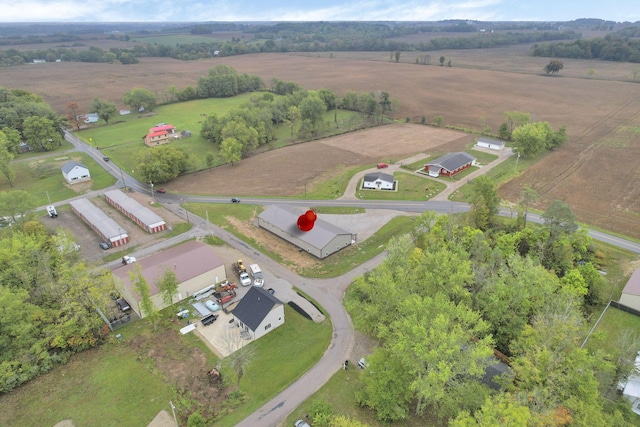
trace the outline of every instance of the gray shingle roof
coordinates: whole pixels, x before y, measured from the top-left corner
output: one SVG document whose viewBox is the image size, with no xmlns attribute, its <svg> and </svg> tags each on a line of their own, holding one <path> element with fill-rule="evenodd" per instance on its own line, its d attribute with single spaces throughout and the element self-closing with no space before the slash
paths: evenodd
<svg viewBox="0 0 640 427">
<path fill-rule="evenodd" d="M 128 212 L 137 218 L 147 226 L 150 227 L 156 227 L 166 222 L 161 217 L 151 210 L 134 199 L 126 195 L 120 190 L 117 189 L 105 192 L 105 196 L 124 208 Z"/>
<path fill-rule="evenodd" d="M 374 182 L 378 180 L 379 179 L 386 182 L 393 183 L 394 179 L 392 175 L 390 174 L 385 173 L 381 172 L 377 172 L 373 173 L 365 174 L 364 179 L 365 182 Z"/>
<path fill-rule="evenodd" d="M 482 142 L 494 144 L 502 146 L 504 146 L 506 142 L 498 140 L 490 138 L 484 137 L 480 137 L 479 139 L 478 137 L 478 142 Z"/>
<path fill-rule="evenodd" d="M 63 164 L 61 168 L 64 173 L 66 174 L 70 172 L 74 167 L 79 166 L 84 168 L 88 170 L 88 168 L 84 165 L 78 162 L 71 160 L 70 160 Z"/>
<path fill-rule="evenodd" d="M 426 164 L 426 166 L 437 166 L 442 168 L 448 171 L 454 171 L 468 163 L 476 160 L 476 158 L 465 152 L 452 152 L 454 153 L 449 153 L 437 159 L 432 162 Z"/>
<path fill-rule="evenodd" d="M 232 312 L 234 316 L 245 324 L 254 332 L 257 328 L 271 310 L 278 304 L 282 304 L 282 302 L 262 288 L 252 286 L 238 304 Z"/>
<path fill-rule="evenodd" d="M 270 223 L 282 230 L 310 245 L 319 249 L 323 248 L 338 235 L 353 235 L 348 231 L 327 222 L 319 218 L 315 221 L 314 228 L 308 232 L 304 232 L 298 229 L 297 224 L 298 217 L 306 212 L 286 205 L 272 205 L 259 215 L 259 219 Z"/>
</svg>

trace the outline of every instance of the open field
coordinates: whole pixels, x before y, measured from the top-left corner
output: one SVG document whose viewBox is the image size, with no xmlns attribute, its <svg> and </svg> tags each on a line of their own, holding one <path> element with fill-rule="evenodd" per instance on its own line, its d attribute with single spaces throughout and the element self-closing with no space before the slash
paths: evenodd
<svg viewBox="0 0 640 427">
<path fill-rule="evenodd" d="M 309 89 L 328 87 L 340 95 L 348 91 L 386 91 L 400 103 L 391 114 L 402 120 L 406 117 L 418 122 L 424 116 L 429 123 L 435 116 L 443 116 L 444 124 L 479 130 L 486 125 L 496 132 L 506 111 L 517 110 L 531 113 L 534 120 L 547 121 L 555 128 L 566 124 L 569 140 L 561 149 L 547 155 L 517 178 L 500 189 L 501 196 L 514 202 L 524 185 L 530 185 L 542 195 L 536 207 L 543 210 L 554 199 L 562 199 L 571 205 L 581 221 L 640 238 L 640 180 L 637 160 L 640 142 L 640 86 L 628 81 L 636 64 L 573 60 L 563 60 L 565 67 L 559 76 L 550 77 L 539 74 L 549 59 L 525 57 L 527 48 L 521 47 L 519 54 L 512 48 L 471 51 L 431 52 L 432 56 L 451 55 L 453 67 L 428 66 L 388 62 L 388 53 L 361 54 L 362 59 L 310 57 L 281 54 L 258 54 L 185 62 L 170 59 L 144 58 L 136 66 L 78 63 L 57 63 L 35 64 L 3 69 L 3 86 L 25 89 L 40 94 L 62 114 L 68 102 L 75 101 L 85 108 L 96 95 L 121 105 L 122 94 L 134 87 L 145 87 L 160 95 L 172 85 L 181 88 L 197 85 L 197 79 L 217 64 L 231 65 L 240 72 L 259 75 L 268 84 L 272 78 L 296 82 Z M 251 194 L 260 195 L 301 193 L 305 178 L 319 176 L 346 165 L 375 161 L 366 148 L 357 160 L 343 148 L 317 152 L 317 143 L 295 147 L 297 157 L 288 157 L 290 165 L 304 168 L 304 174 L 292 174 L 289 168 L 282 168 L 296 180 L 284 188 L 252 189 Z M 220 181 L 209 181 L 204 174 L 199 174 L 197 182 L 189 176 L 175 183 L 177 192 L 183 184 L 185 191 L 211 189 L 221 191 Z M 250 161 L 244 161 L 236 167 L 249 175 L 246 179 L 260 185 L 260 175 L 276 176 L 273 166 L 266 170 L 245 167 Z M 499 70 L 456 67 L 465 61 L 477 68 L 485 66 Z M 271 161 L 280 154 L 276 150 L 263 155 Z M 460 149 L 454 144 L 441 147 L 439 151 Z M 217 174 L 231 171 L 232 167 L 223 167 Z M 586 77 L 590 68 L 594 69 L 593 79 Z M 385 60 L 372 60 L 372 54 Z"/>
</svg>

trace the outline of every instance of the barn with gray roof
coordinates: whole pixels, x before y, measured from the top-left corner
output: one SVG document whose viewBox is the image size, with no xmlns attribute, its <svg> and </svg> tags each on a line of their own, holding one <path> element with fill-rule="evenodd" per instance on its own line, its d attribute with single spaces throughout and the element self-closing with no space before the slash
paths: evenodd
<svg viewBox="0 0 640 427">
<path fill-rule="evenodd" d="M 166 222 L 158 215 L 150 209 L 144 206 L 134 199 L 128 196 L 118 189 L 109 191 L 104 194 L 106 201 L 149 233 L 153 233 L 165 230 L 167 226 Z"/>
<path fill-rule="evenodd" d="M 113 247 L 124 245 L 129 242 L 129 237 L 124 227 L 117 223 L 110 217 L 86 198 L 70 201 L 71 209 L 101 237 L 106 242 Z"/>
<path fill-rule="evenodd" d="M 327 222 L 319 218 L 315 222 L 313 229 L 307 232 L 304 232 L 298 229 L 297 224 L 298 217 L 306 212 L 286 205 L 273 205 L 268 208 L 258 216 L 258 225 L 287 241 L 315 256 L 321 259 L 326 257 L 352 244 L 354 240 L 354 235 L 350 232 Z"/>
<path fill-rule="evenodd" d="M 476 158 L 465 152 L 452 152 L 454 153 L 449 153 L 429 163 L 425 164 L 424 171 L 428 172 L 430 177 L 438 177 L 439 175 L 452 176 L 471 166 L 475 165 Z"/>
</svg>

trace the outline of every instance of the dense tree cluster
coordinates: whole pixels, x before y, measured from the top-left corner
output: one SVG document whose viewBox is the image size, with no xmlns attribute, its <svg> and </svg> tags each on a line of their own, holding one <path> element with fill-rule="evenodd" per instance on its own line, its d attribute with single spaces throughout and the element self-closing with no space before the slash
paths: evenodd
<svg viewBox="0 0 640 427">
<path fill-rule="evenodd" d="M 640 63 L 640 39 L 637 38 L 640 34 L 640 26 L 634 26 L 606 36 L 589 39 L 580 39 L 568 42 L 563 42 L 536 44 L 532 48 L 532 56 L 555 57 L 586 59 L 597 59 L 609 61 L 627 62 Z"/>
<path fill-rule="evenodd" d="M 46 151 L 54 149 L 60 146 L 63 140 L 63 130 L 66 125 L 65 119 L 57 115 L 50 106 L 43 101 L 41 97 L 20 89 L 7 89 L 0 86 L 0 131 L 4 134 L 8 151 L 14 154 L 19 153 L 21 142 L 25 143 L 35 150 Z"/>
<path fill-rule="evenodd" d="M 546 212 L 544 225 L 531 228 L 493 222 L 490 228 L 480 230 L 462 217 L 437 216 L 429 212 L 422 215 L 413 234 L 393 240 L 388 246 L 388 256 L 382 265 L 355 281 L 348 291 L 345 303 L 356 328 L 377 339 L 379 346 L 367 359 L 369 365 L 361 377 L 362 386 L 356 397 L 359 403 L 374 410 L 379 419 L 387 422 L 431 413 L 455 426 L 533 425 L 625 425 L 629 410 L 612 410 L 601 394 L 615 387 L 619 370 L 614 355 L 588 352 L 580 347 L 585 331 L 585 315 L 603 300 L 589 298 L 605 287 L 594 266 L 589 236 L 577 230 L 566 205 L 558 202 Z M 487 366 L 495 364 L 494 349 L 508 355 L 509 372 L 497 380 L 501 387 L 490 387 L 485 376 Z"/>
<path fill-rule="evenodd" d="M 24 192 L 0 193 L 0 214 L 5 215 L 12 212 L 16 218 L 13 227 L 6 227 L 0 235 L 0 392 L 6 392 L 66 361 L 70 354 L 90 348 L 100 343 L 108 330 L 96 309 L 106 311 L 113 283 L 110 275 L 97 274 L 71 252 L 65 250 L 65 242 L 71 240 L 71 236 L 60 229 L 56 236 L 50 236 L 41 223 L 28 220 L 28 216 L 19 216 L 12 204 L 17 202 L 23 205 L 31 198 Z"/>
</svg>

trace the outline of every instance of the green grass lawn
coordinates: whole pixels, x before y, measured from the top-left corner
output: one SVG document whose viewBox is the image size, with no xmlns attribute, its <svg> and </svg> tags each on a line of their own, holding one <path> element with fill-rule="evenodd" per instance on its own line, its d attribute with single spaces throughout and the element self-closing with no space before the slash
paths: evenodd
<svg viewBox="0 0 640 427">
<path fill-rule="evenodd" d="M 427 200 L 435 196 L 445 189 L 446 185 L 429 178 L 402 172 L 395 172 L 394 177 L 397 182 L 398 191 L 391 191 L 367 189 L 362 189 L 362 180 L 359 181 L 357 193 L 357 198 L 365 200 Z"/>
<path fill-rule="evenodd" d="M 145 337 L 145 346 L 152 349 L 154 342 L 150 324 L 144 320 L 127 325 L 118 331 L 122 336 L 122 342 L 115 340 L 100 347 L 73 356 L 69 362 L 5 395 L 0 396 L 0 426 L 51 426 L 64 419 L 73 419 L 78 426 L 145 426 L 162 408 L 171 413 L 169 402 L 173 397 L 172 387 L 163 373 L 158 370 L 152 357 L 143 357 L 127 343 L 139 336 Z M 306 319 L 285 305 L 285 324 L 253 343 L 257 351 L 239 386 L 248 399 L 218 423 L 222 426 L 233 426 L 302 375 L 322 357 L 330 342 L 332 329 L 328 319 L 319 324 Z M 218 359 L 196 335 L 176 336 L 182 346 L 179 351 L 188 352 L 190 347 L 197 347 L 204 351 L 208 365 L 214 366 Z M 164 321 L 155 333 L 177 333 L 177 326 Z"/>
<path fill-rule="evenodd" d="M 343 170 L 338 176 L 326 181 L 312 185 L 308 185 L 306 193 L 302 198 L 315 199 L 335 199 L 340 196 L 343 195 L 348 184 L 352 177 L 357 173 L 363 170 L 370 168 L 372 166 L 354 166 Z"/>
<path fill-rule="evenodd" d="M 105 170 L 86 154 L 82 152 L 53 154 L 48 156 L 25 161 L 15 162 L 11 164 L 16 176 L 14 186 L 10 187 L 6 180 L 0 181 L 0 191 L 23 190 L 29 192 L 34 198 L 37 206 L 49 204 L 49 198 L 52 203 L 81 195 L 75 190 L 85 187 L 80 183 L 75 186 L 67 185 L 60 168 L 67 160 L 75 160 L 87 166 L 91 172 L 90 190 L 98 190 L 115 184 L 116 180 Z"/>
<path fill-rule="evenodd" d="M 617 343 L 618 339 L 625 330 L 631 330 L 635 335 L 640 335 L 640 317 L 631 314 L 610 306 L 607 310 L 594 331 L 587 341 L 586 348 L 591 351 L 602 350 L 611 355 L 616 355 L 619 351 Z"/>
<path fill-rule="evenodd" d="M 241 383 L 241 390 L 248 394 L 249 399 L 232 413 L 215 424 L 219 426 L 233 426 L 257 409 L 307 371 L 321 358 L 330 343 L 332 331 L 331 323 L 328 318 L 319 324 L 305 318 L 289 307 L 285 305 L 285 324 L 251 344 L 256 346 L 255 358 L 250 365 Z"/>
</svg>

